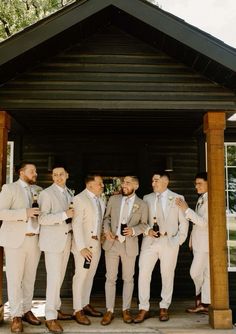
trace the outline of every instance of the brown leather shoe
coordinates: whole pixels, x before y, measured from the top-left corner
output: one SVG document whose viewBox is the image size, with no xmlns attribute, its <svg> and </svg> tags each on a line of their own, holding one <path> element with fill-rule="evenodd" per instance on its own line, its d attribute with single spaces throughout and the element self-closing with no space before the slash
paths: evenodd
<svg viewBox="0 0 236 334">
<path fill-rule="evenodd" d="M 72 320 L 73 318 L 73 316 L 69 314 L 64 313 L 60 310 L 56 311 L 58 312 L 58 315 L 57 320 L 62 320 L 60 321 L 68 320 Z"/>
<path fill-rule="evenodd" d="M 204 304 L 202 303 L 197 306 L 190 308 L 186 309 L 186 312 L 191 313 L 197 313 L 204 314 L 208 314 L 208 304 Z"/>
<path fill-rule="evenodd" d="M 112 311 L 107 311 L 104 315 L 102 320 L 101 321 L 101 325 L 109 325 L 112 321 L 114 318 L 114 313 L 110 312 Z"/>
<path fill-rule="evenodd" d="M 133 322 L 136 323 L 140 323 L 144 321 L 145 319 L 149 318 L 149 311 L 148 311 L 141 309 L 137 315 L 134 319 Z"/>
<path fill-rule="evenodd" d="M 11 325 L 11 332 L 16 333 L 18 333 L 23 332 L 23 328 L 22 319 L 21 317 L 13 317 Z"/>
<path fill-rule="evenodd" d="M 131 323 L 133 322 L 133 318 L 130 312 L 130 310 L 126 309 L 128 310 L 125 310 L 122 312 L 123 320 L 125 323 Z"/>
<path fill-rule="evenodd" d="M 55 333 L 59 333 L 63 332 L 63 329 L 59 323 L 56 319 L 51 319 L 53 320 L 45 320 L 45 324 L 49 331 Z"/>
<path fill-rule="evenodd" d="M 159 320 L 162 321 L 167 321 L 169 320 L 169 316 L 168 311 L 166 308 L 160 308 L 159 315 Z"/>
<path fill-rule="evenodd" d="M 25 313 L 22 318 L 23 321 L 27 322 L 32 325 L 41 325 L 41 321 L 31 312 L 33 311 L 29 311 Z"/>
<path fill-rule="evenodd" d="M 92 316 L 93 317 L 101 317 L 103 316 L 102 312 L 98 311 L 95 309 L 89 304 L 87 305 L 83 308 L 85 314 L 88 315 Z"/>
<path fill-rule="evenodd" d="M 81 311 L 77 311 L 75 314 L 75 319 L 77 323 L 84 325 L 90 325 L 91 323 L 87 316 L 85 315 L 83 310 L 79 310 Z"/>
</svg>

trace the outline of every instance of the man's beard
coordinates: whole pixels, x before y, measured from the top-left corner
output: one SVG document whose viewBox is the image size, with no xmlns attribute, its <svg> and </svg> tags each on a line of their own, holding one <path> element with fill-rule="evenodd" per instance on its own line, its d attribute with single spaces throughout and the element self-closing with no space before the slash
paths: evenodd
<svg viewBox="0 0 236 334">
<path fill-rule="evenodd" d="M 129 192 L 124 193 L 123 189 L 122 188 L 121 192 L 123 196 L 129 196 L 133 194 L 134 194 L 134 190 L 132 190 Z"/>
<path fill-rule="evenodd" d="M 31 179 L 26 176 L 24 176 L 24 181 L 29 184 L 32 185 L 36 184 L 36 178 L 32 179 Z"/>
</svg>

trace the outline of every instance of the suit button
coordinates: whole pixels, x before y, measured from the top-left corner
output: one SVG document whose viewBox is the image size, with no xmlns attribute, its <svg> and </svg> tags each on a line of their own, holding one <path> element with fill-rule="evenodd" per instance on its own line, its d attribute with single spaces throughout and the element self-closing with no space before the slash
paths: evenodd
<svg viewBox="0 0 236 334">
<path fill-rule="evenodd" d="M 94 231 L 91 231 L 91 235 L 93 232 Z"/>
<path fill-rule="evenodd" d="M 65 236 L 66 235 L 69 233 L 65 232 Z"/>
</svg>

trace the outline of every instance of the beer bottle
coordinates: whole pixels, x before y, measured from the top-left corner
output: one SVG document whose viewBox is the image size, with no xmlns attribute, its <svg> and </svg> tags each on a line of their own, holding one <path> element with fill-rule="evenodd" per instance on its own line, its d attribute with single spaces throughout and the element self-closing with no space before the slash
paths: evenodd
<svg viewBox="0 0 236 334">
<path fill-rule="evenodd" d="M 155 217 L 153 217 L 153 227 L 152 227 L 154 232 L 157 232 L 158 233 L 157 236 L 154 237 L 158 238 L 160 236 L 159 233 L 159 227 L 157 223 L 157 218 Z"/>
<path fill-rule="evenodd" d="M 38 199 L 38 198 L 37 194 L 33 194 L 33 199 L 32 208 L 39 208 Z M 34 214 L 34 216 L 38 216 L 38 214 Z"/>
<path fill-rule="evenodd" d="M 83 268 L 84 266 L 85 269 L 89 269 L 90 267 L 91 261 L 86 259 L 85 257 Z M 92 251 L 92 246 L 89 247 L 90 251 Z"/>
<path fill-rule="evenodd" d="M 127 224 L 125 220 L 126 219 L 123 219 L 120 226 L 120 234 L 124 236 L 124 230 L 127 226 Z"/>
<path fill-rule="evenodd" d="M 68 224 L 72 222 L 72 218 L 67 218 L 66 220 L 66 224 Z M 68 209 L 73 209 L 73 201 L 71 201 Z"/>
</svg>

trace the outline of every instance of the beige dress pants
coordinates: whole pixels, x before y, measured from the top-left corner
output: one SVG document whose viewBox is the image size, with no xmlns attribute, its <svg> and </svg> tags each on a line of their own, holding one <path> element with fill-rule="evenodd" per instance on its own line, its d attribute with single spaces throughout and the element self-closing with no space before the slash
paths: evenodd
<svg viewBox="0 0 236 334">
<path fill-rule="evenodd" d="M 123 291 L 122 295 L 123 309 L 124 310 L 130 309 L 132 298 L 134 285 L 134 281 L 133 276 L 134 276 L 136 256 L 130 256 L 126 253 L 125 246 L 125 242 L 121 243 L 116 239 L 111 249 L 105 252 L 106 272 L 105 294 L 106 296 L 106 308 L 110 311 L 114 311 L 115 300 L 116 290 L 116 283 L 118 272 L 119 265 L 120 259 L 122 266 Z"/>
<path fill-rule="evenodd" d="M 73 308 L 75 312 L 82 310 L 84 306 L 88 305 L 90 302 L 90 296 L 92 288 L 94 276 L 95 276 L 101 253 L 101 245 L 93 249 L 93 254 L 89 270 L 83 267 L 85 259 L 77 249 L 74 249 L 73 251 L 75 263 L 75 274 L 73 277 L 73 282 L 72 286 L 73 292 Z"/>
<path fill-rule="evenodd" d="M 47 276 L 46 300 L 45 311 L 45 316 L 47 320 L 57 319 L 57 312 L 61 307 L 60 291 L 65 275 L 66 269 L 68 262 L 70 254 L 71 248 L 71 233 L 68 233 L 67 240 L 64 251 L 59 253 L 55 252 L 45 252 L 45 261 Z"/>
<path fill-rule="evenodd" d="M 10 312 L 12 317 L 21 317 L 25 313 L 31 310 L 33 297 L 36 274 L 41 252 L 38 246 L 38 235 L 33 236 L 26 236 L 22 245 L 18 248 L 14 248 L 4 247 L 5 256 L 6 264 L 6 270 L 7 284 L 8 296 L 10 307 Z"/>
</svg>

